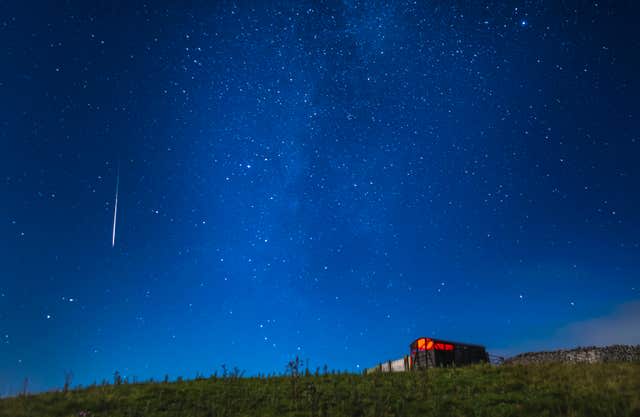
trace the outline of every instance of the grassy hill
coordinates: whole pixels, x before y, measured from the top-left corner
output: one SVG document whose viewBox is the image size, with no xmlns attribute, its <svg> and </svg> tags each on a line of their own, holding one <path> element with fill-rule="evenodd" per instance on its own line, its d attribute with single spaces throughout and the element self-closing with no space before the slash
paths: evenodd
<svg viewBox="0 0 640 417">
<path fill-rule="evenodd" d="M 55 392 L 0 399 L 0 417 L 97 416 L 261 416 L 537 416 L 640 416 L 640 363 L 610 363 L 606 364 L 558 364 L 494 367 L 485 365 L 454 369 L 432 369 L 427 372 L 367 375 L 339 374 L 287 376 L 257 378 L 217 377 L 170 383 L 144 383 L 94 386 L 65 392 Z"/>
</svg>

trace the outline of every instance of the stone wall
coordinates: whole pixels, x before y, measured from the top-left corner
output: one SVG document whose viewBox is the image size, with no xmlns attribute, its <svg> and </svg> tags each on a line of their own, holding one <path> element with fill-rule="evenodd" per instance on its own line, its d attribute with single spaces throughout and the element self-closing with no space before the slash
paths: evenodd
<svg viewBox="0 0 640 417">
<path fill-rule="evenodd" d="M 563 350 L 536 352 L 523 353 L 507 359 L 503 362 L 506 364 L 528 364 L 558 362 L 568 362 L 572 363 L 583 362 L 589 363 L 606 362 L 640 362 L 640 345 L 613 345 L 604 347 L 581 347 L 569 350 Z"/>
</svg>

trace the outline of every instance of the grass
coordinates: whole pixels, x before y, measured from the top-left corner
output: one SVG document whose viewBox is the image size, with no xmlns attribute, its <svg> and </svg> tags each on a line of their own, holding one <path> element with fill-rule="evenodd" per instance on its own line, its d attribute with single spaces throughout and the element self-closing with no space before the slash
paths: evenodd
<svg viewBox="0 0 640 417">
<path fill-rule="evenodd" d="M 203 378 L 189 381 L 104 385 L 62 392 L 54 392 L 0 399 L 0 417 L 99 416 L 127 417 L 140 416 L 179 416 L 183 417 L 244 416 L 276 417 L 329 416 L 536 416 L 640 416 L 640 363 L 610 363 L 606 364 L 556 364 L 494 367 L 487 365 L 448 369 L 432 369 L 427 372 L 364 375 L 346 374 L 311 375 L 295 372 L 287 376 L 242 378 L 235 376 Z"/>
</svg>

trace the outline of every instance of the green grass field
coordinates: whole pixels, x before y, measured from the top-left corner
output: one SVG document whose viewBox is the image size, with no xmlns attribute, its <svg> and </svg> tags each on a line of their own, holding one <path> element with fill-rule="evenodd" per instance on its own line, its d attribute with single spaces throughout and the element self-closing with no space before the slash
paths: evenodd
<svg viewBox="0 0 640 417">
<path fill-rule="evenodd" d="M 367 375 L 341 374 L 285 376 L 259 378 L 215 377 L 181 382 L 104 385 L 69 391 L 22 396 L 0 400 L 0 417 L 93 416 L 279 416 L 537 416 L 640 416 L 640 364 L 561 364 L 496 367 L 485 365 L 454 369 L 434 369 L 424 372 Z"/>
</svg>

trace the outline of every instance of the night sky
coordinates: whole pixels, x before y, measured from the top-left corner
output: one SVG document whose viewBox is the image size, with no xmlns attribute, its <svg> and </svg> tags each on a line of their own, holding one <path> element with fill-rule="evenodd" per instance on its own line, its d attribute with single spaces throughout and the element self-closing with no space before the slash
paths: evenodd
<svg viewBox="0 0 640 417">
<path fill-rule="evenodd" d="M 74 385 L 111 380 L 116 370 L 131 380 L 210 374 L 225 364 L 253 374 L 284 371 L 286 362 L 297 355 L 315 366 L 354 371 L 407 354 L 409 342 L 422 335 L 483 344 L 493 353 L 512 354 L 526 349 L 640 341 L 640 60 L 639 3 L 632 1 L 465 2 L 425 1 L 387 4 L 376 2 L 295 2 L 175 2 L 131 5 L 127 2 L 4 2 L 0 13 L 0 395 L 19 391 L 26 376 L 32 391 L 61 387 L 65 370 L 74 372 Z M 112 240 L 117 177 L 119 181 L 115 244 Z"/>
</svg>

